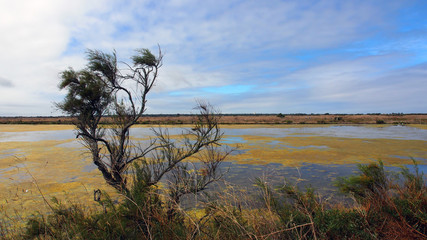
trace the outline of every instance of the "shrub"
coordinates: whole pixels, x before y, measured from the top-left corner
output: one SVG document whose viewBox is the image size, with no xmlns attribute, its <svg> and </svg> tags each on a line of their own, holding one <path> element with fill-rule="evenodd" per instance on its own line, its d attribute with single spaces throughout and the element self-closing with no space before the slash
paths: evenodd
<svg viewBox="0 0 427 240">
<path fill-rule="evenodd" d="M 280 113 L 276 115 L 276 116 L 280 118 L 284 118 L 286 116 L 284 114 Z"/>
<path fill-rule="evenodd" d="M 343 121 L 343 117 L 334 117 L 334 121 L 336 122 Z"/>
<path fill-rule="evenodd" d="M 366 214 L 366 221 L 378 231 L 378 236 L 385 238 L 404 238 L 421 239 L 427 237 L 427 187 L 423 173 L 420 173 L 416 163 L 414 160 L 414 173 L 410 172 L 408 168 L 404 167 L 401 170 L 399 175 L 394 179 L 386 174 L 381 160 L 379 163 L 374 163 L 367 165 L 359 165 L 360 175 L 347 178 L 341 178 L 338 182 L 338 186 L 342 192 L 353 194 L 364 210 Z"/>
</svg>

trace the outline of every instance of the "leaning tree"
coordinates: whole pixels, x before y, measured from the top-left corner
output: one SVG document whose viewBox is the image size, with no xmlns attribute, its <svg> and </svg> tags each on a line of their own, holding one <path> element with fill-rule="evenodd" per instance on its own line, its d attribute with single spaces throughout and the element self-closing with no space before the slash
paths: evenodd
<svg viewBox="0 0 427 240">
<path fill-rule="evenodd" d="M 169 198 L 178 204 L 183 195 L 190 193 L 196 193 L 203 190 L 211 183 L 219 179 L 223 175 L 219 169 L 220 164 L 231 151 L 223 151 L 219 142 L 222 136 L 218 123 L 218 113 L 208 104 L 199 101 L 197 108 L 199 112 L 194 122 L 195 126 L 183 130 L 181 137 L 171 137 L 167 129 L 152 129 L 155 137 L 151 138 L 150 142 L 144 144 L 131 140 L 130 135 L 131 127 L 137 123 L 143 117 L 146 110 L 147 97 L 158 79 L 159 73 L 162 63 L 163 55 L 159 47 L 157 57 L 147 49 L 139 49 L 131 59 L 131 63 L 118 62 L 116 52 L 109 54 L 95 50 L 87 50 L 87 64 L 84 69 L 77 71 L 71 68 L 61 73 L 60 89 L 67 89 L 67 94 L 64 100 L 56 105 L 61 111 L 74 117 L 77 131 L 76 137 L 80 139 L 91 154 L 93 162 L 102 174 L 106 182 L 122 193 L 129 194 L 130 190 L 130 185 L 135 184 L 135 178 L 144 189 L 156 185 L 162 180 L 167 184 Z M 132 165 L 138 169 L 138 178 L 133 177 L 134 181 L 127 180 L 136 170 L 130 171 Z M 199 164 L 189 164 L 187 159 L 199 159 Z"/>
</svg>

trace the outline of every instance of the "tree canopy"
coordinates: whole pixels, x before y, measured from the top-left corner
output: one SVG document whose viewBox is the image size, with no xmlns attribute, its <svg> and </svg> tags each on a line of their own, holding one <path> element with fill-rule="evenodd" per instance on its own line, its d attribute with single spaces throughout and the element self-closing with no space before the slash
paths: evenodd
<svg viewBox="0 0 427 240">
<path fill-rule="evenodd" d="M 130 140 L 130 128 L 138 122 L 146 110 L 147 96 L 158 79 L 163 57 L 160 47 L 156 57 L 149 49 L 137 49 L 135 55 L 131 57 L 132 64 L 124 63 L 119 67 L 115 51 L 109 54 L 96 50 L 87 50 L 87 66 L 78 72 L 71 68 L 62 72 L 59 88 L 67 91 L 67 95 L 62 102 L 57 104 L 58 108 L 76 118 L 77 135 L 91 154 L 93 162 L 98 168 L 107 182 L 119 191 L 128 195 L 135 191 L 135 187 L 142 189 L 147 189 L 157 184 L 163 179 L 167 179 L 167 193 L 171 202 L 178 204 L 182 196 L 189 193 L 197 193 L 222 176 L 219 165 L 231 151 L 221 147 L 220 141 L 222 134 L 218 124 L 218 114 L 209 104 L 199 101 L 197 107 L 199 114 L 194 121 L 195 126 L 183 130 L 181 137 L 172 139 L 169 134 L 167 129 L 152 129 L 156 137 L 145 143 Z M 132 186 L 128 185 L 129 169 L 133 165 L 133 177 Z M 190 157 L 200 160 L 197 165 L 186 162 Z M 107 125 L 100 123 L 107 114 L 110 120 Z"/>
</svg>

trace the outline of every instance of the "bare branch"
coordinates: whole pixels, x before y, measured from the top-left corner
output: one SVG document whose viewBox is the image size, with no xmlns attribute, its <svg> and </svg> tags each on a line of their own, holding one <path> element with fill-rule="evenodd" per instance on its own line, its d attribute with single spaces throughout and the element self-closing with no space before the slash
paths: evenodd
<svg viewBox="0 0 427 240">
<path fill-rule="evenodd" d="M 129 193 L 126 174 L 131 164 L 136 162 L 145 186 L 149 187 L 157 184 L 166 177 L 173 180 L 169 187 L 173 189 L 174 201 L 178 203 L 183 195 L 198 192 L 206 189 L 208 185 L 222 177 L 218 166 L 230 152 L 221 153 L 219 142 L 222 136 L 218 123 L 219 119 L 213 107 L 199 100 L 197 108 L 200 113 L 195 121 L 194 127 L 186 130 L 181 137 L 172 139 L 166 129 L 153 130 L 156 138 L 145 147 L 135 145 L 130 138 L 131 127 L 135 125 L 146 110 L 147 96 L 158 79 L 159 71 L 163 63 L 163 54 L 159 45 L 157 57 L 147 49 L 136 49 L 136 55 L 131 58 L 133 64 L 119 62 L 124 65 L 124 74 L 119 70 L 116 53 L 107 54 L 96 50 L 87 50 L 88 65 L 86 69 L 80 71 L 68 70 L 63 72 L 60 87 L 69 90 L 65 101 L 57 105 L 60 109 L 69 114 L 77 117 L 77 138 L 81 138 L 92 155 L 93 160 L 107 182 L 121 192 Z M 200 159 L 200 168 L 193 167 L 194 172 L 188 173 L 186 161 L 190 159 Z M 110 128 L 103 128 L 100 124 L 101 118 L 106 114 L 110 114 L 112 120 Z M 134 84 L 135 88 L 129 88 L 128 82 Z"/>
</svg>

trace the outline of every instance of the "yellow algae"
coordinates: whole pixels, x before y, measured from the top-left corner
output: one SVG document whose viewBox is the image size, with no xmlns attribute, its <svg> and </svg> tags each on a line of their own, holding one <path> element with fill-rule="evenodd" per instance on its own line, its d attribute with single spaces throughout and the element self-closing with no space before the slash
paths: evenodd
<svg viewBox="0 0 427 240">
<path fill-rule="evenodd" d="M 420 129 L 427 129 L 427 124 L 408 124 L 410 125 L 406 125 L 408 126 Z"/>
<path fill-rule="evenodd" d="M 96 204 L 93 200 L 93 190 L 98 188 L 106 190 L 110 193 L 115 193 L 114 189 L 108 186 L 100 173 L 92 163 L 90 158 L 83 146 L 75 143 L 75 139 L 67 140 L 51 140 L 28 142 L 0 142 L 0 204 L 10 211 L 14 209 L 22 209 L 22 214 L 33 213 L 35 209 L 42 211 L 46 207 L 40 190 L 49 201 L 52 196 L 84 203 Z M 227 160 L 243 164 L 259 164 L 278 163 L 288 166 L 299 166 L 303 163 L 328 164 L 344 164 L 365 163 L 382 159 L 386 165 L 411 164 L 412 162 L 408 157 L 427 159 L 427 141 L 415 140 L 381 139 L 367 139 L 309 136 L 304 136 L 299 132 L 298 136 L 276 137 L 245 135 L 239 135 L 243 140 L 239 145 L 243 153 L 229 156 Z M 0 132 L 40 131 L 74 129 L 73 125 L 0 125 Z M 223 125 L 224 128 L 279 128 L 319 127 L 319 125 Z M 136 137 L 132 139 L 145 140 L 150 138 Z M 237 166 L 241 168 L 249 168 L 246 166 Z M 170 138 L 179 138 L 175 135 Z"/>
<path fill-rule="evenodd" d="M 308 128 L 319 127 L 319 125 L 313 124 L 291 124 L 293 125 L 287 124 L 241 124 L 235 124 L 237 125 L 231 124 L 221 124 L 220 127 L 226 129 L 238 129 L 257 128 Z"/>
<path fill-rule="evenodd" d="M 0 159 L 0 202 L 10 214 L 17 209 L 25 217 L 28 213 L 24 211 L 33 212 L 40 209 L 39 206 L 45 205 L 41 192 L 48 201 L 53 196 L 64 199 L 65 195 L 69 199 L 84 203 L 91 203 L 96 204 L 93 200 L 93 190 L 99 188 L 108 190 L 111 193 L 116 192 L 104 182 L 105 181 L 95 168 L 91 171 L 84 168 L 92 164 L 91 161 L 84 152 L 82 147 L 70 148 L 72 147 L 60 147 L 62 144 L 71 142 L 74 140 L 64 140 L 60 141 L 48 140 L 49 141 L 27 142 L 5 142 L 0 145 L 0 153 L 8 149 L 19 149 L 17 156 L 11 155 Z"/>
<path fill-rule="evenodd" d="M 238 163 L 255 164 L 280 163 L 287 166 L 297 166 L 303 163 L 330 164 L 343 164 L 362 163 L 369 162 L 381 159 L 387 165 L 411 164 L 412 160 L 408 157 L 427 159 L 427 154 L 426 150 L 427 144 L 425 141 L 417 140 L 375 139 L 340 138 L 332 137 L 286 137 L 278 138 L 272 137 L 240 136 L 247 142 L 239 144 L 240 148 L 246 151 L 239 155 L 231 156 L 232 160 Z M 273 141 L 279 142 L 274 146 L 268 143 Z"/>
<path fill-rule="evenodd" d="M 172 128 L 189 128 L 195 126 L 191 124 L 181 124 L 177 125 L 169 124 L 160 124 L 162 125 L 156 124 L 135 124 L 137 125 L 133 125 L 132 128 L 149 128 L 158 129 L 159 127 L 163 129 Z"/>
<path fill-rule="evenodd" d="M 66 130 L 70 130 L 75 129 L 75 125 L 70 125 L 50 124 L 0 124 L 0 132 L 17 132 L 38 131 L 49 131 Z"/>
<path fill-rule="evenodd" d="M 206 214 L 205 210 L 201 208 L 196 208 L 192 209 L 185 211 L 186 214 L 193 219 L 198 220 L 205 216 Z"/>
</svg>

